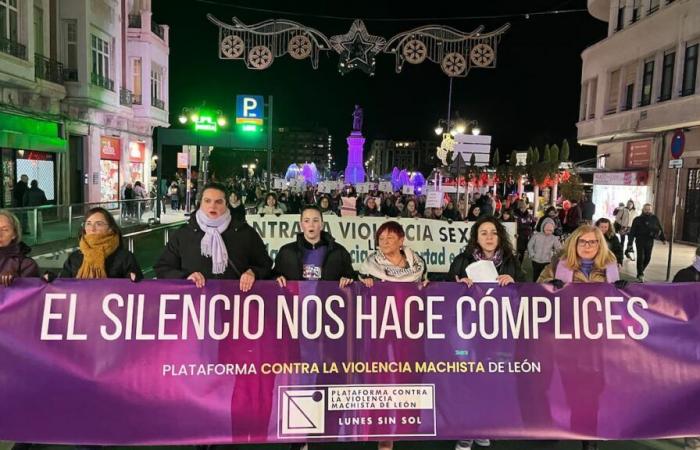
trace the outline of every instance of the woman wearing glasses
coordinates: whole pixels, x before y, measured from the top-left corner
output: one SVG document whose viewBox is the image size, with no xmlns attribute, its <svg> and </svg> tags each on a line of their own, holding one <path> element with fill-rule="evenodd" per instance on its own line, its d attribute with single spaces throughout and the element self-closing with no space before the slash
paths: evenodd
<svg viewBox="0 0 700 450">
<path fill-rule="evenodd" d="M 554 359 L 559 368 L 568 405 L 571 409 L 570 422 L 570 429 L 573 433 L 596 436 L 598 427 L 598 399 L 605 386 L 601 341 L 592 341 L 582 340 L 554 346 Z M 538 283 L 549 283 L 559 289 L 566 283 L 614 283 L 617 288 L 624 288 L 627 282 L 620 280 L 616 256 L 609 250 L 604 236 L 599 228 L 589 225 L 582 225 L 573 231 L 565 243 L 563 254 L 545 268 L 538 279 Z M 597 450 L 599 445 L 594 441 L 582 441 L 582 450 Z M 570 309 L 570 305 L 563 305 L 564 308 Z"/>
<path fill-rule="evenodd" d="M 143 278 L 143 274 L 133 254 L 123 247 L 121 231 L 113 217 L 108 211 L 99 207 L 88 210 L 85 222 L 79 233 L 79 249 L 71 254 L 64 264 L 59 276 L 63 278 L 95 279 L 108 278 L 128 278 L 133 281 L 137 281 Z"/>
</svg>

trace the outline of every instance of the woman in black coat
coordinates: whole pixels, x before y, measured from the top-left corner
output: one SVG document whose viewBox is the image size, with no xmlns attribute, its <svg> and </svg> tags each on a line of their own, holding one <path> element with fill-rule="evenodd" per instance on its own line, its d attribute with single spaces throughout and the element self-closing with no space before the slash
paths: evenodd
<svg viewBox="0 0 700 450">
<path fill-rule="evenodd" d="M 520 282 L 526 281 L 525 275 L 515 254 L 507 231 L 497 218 L 490 216 L 483 216 L 470 228 L 470 237 L 466 249 L 456 257 L 451 265 L 446 279 L 465 283 L 470 286 L 474 282 L 467 277 L 466 270 L 469 265 L 480 260 L 489 260 L 493 262 L 499 275 L 495 281 L 502 285 L 506 285 L 515 281 Z"/>
<path fill-rule="evenodd" d="M 268 279 L 271 274 L 272 261 L 261 238 L 255 230 L 245 222 L 232 218 L 227 202 L 227 195 L 224 187 L 217 184 L 211 184 L 204 187 L 199 208 L 186 225 L 171 234 L 170 239 L 154 268 L 158 279 L 187 279 L 192 281 L 199 287 L 203 287 L 207 278 L 240 280 L 241 290 L 245 292 L 251 289 L 255 280 Z"/>
<path fill-rule="evenodd" d="M 274 274 L 280 286 L 286 285 L 286 280 L 312 280 L 339 281 L 342 288 L 348 285 L 356 278 L 356 273 L 353 268 L 351 254 L 328 233 L 323 230 L 323 216 L 320 209 L 314 205 L 307 205 L 301 211 L 300 226 L 302 233 L 297 234 L 296 240 L 281 247 L 275 259 Z"/>
</svg>

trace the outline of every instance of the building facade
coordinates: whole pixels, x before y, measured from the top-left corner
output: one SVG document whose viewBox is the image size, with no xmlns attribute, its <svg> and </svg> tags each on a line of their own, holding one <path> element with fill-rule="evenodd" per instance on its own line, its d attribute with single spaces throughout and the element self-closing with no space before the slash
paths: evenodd
<svg viewBox="0 0 700 450">
<path fill-rule="evenodd" d="M 273 172 L 285 174 L 288 167 L 293 164 L 315 163 L 318 172 L 322 174 L 329 170 L 335 170 L 332 156 L 332 138 L 327 129 L 320 128 L 276 127 L 273 131 L 273 153 L 272 168 Z"/>
<path fill-rule="evenodd" d="M 15 183 L 22 174 L 37 180 L 51 202 L 57 204 L 110 201 L 121 199 L 121 188 L 128 182 L 142 181 L 148 189 L 151 179 L 152 134 L 154 126 L 167 126 L 168 28 L 151 22 L 151 5 L 149 0 L 0 0 L 0 17 L 5 23 L 0 26 L 0 150 L 2 154 L 3 187 L 0 197 L 4 206 L 10 206 Z"/>
<path fill-rule="evenodd" d="M 425 174 L 429 173 L 436 164 L 436 149 L 439 145 L 438 140 L 407 140 L 403 141 L 399 140 L 387 140 L 380 139 L 372 141 L 369 153 L 365 159 L 366 169 L 368 177 L 375 179 L 384 175 L 392 172 L 393 168 L 405 169 L 409 171 L 421 171 Z"/>
<path fill-rule="evenodd" d="M 594 175 L 594 196 L 600 216 L 611 216 L 613 207 L 632 198 L 640 211 L 643 203 L 650 202 L 664 225 L 665 233 L 670 234 L 674 202 L 678 204 L 676 238 L 683 241 L 700 243 L 700 77 L 698 73 L 698 56 L 700 45 L 700 0 L 588 0 L 588 10 L 595 17 L 609 23 L 608 37 L 583 51 L 582 85 L 578 131 L 579 144 L 597 146 L 599 173 Z M 685 149 L 680 177 L 680 193 L 674 201 L 675 170 L 669 168 L 671 141 L 676 130 L 683 130 L 685 137 Z"/>
</svg>

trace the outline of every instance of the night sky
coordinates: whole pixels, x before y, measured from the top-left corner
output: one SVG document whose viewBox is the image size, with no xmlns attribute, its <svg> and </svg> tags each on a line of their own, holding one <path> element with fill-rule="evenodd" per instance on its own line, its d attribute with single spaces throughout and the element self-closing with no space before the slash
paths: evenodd
<svg viewBox="0 0 700 450">
<path fill-rule="evenodd" d="M 341 2 L 217 0 L 153 0 L 153 20 L 170 26 L 170 121 L 175 124 L 181 108 L 203 103 L 221 109 L 231 117 L 235 115 L 235 95 L 240 94 L 274 95 L 275 126 L 325 126 L 333 135 L 334 155 L 343 167 L 346 155 L 345 138 L 351 130 L 354 103 L 364 107 L 364 134 L 367 139 L 435 139 L 433 128 L 447 113 L 449 79 L 437 64 L 427 61 L 419 65 L 405 64 L 401 74 L 394 73 L 394 55 L 378 54 L 375 76 L 371 77 L 359 71 L 340 76 L 337 69 L 338 57 L 334 52 L 321 53 L 318 70 L 313 70 L 309 60 L 297 61 L 287 55 L 276 59 L 269 69 L 262 71 L 247 70 L 243 61 L 218 60 L 218 27 L 207 20 L 206 14 L 211 13 L 228 24 L 235 15 L 247 25 L 273 18 L 286 18 L 316 28 L 327 36 L 347 33 L 353 20 L 321 19 L 318 15 L 329 15 L 363 19 L 370 34 L 380 35 L 388 39 L 395 34 L 423 25 L 434 24 L 448 25 L 466 32 L 484 24 L 486 33 L 510 21 L 511 27 L 499 43 L 497 69 L 472 69 L 466 78 L 455 78 L 453 86 L 453 115 L 457 112 L 463 118 L 478 120 L 484 134 L 492 134 L 494 146 L 501 150 L 502 161 L 513 149 L 524 150 L 529 145 L 559 144 L 566 137 L 572 145 L 572 159 L 579 160 L 595 156 L 591 148 L 581 150 L 574 145 L 579 104 L 582 50 L 605 37 L 608 24 L 593 18 L 588 12 L 538 16 L 467 20 L 424 20 L 389 22 L 370 20 L 374 18 L 466 17 L 511 14 L 560 9 L 586 9 L 586 0 L 563 0 L 424 2 L 422 6 L 406 6 L 408 2 Z M 232 5 L 276 10 L 281 12 L 259 12 L 242 9 Z M 292 11 L 305 16 L 287 16 L 282 11 Z"/>
</svg>

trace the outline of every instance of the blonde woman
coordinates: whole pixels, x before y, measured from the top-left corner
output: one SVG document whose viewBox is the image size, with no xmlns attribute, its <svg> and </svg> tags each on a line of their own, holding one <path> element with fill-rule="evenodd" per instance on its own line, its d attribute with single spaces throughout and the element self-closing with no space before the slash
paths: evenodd
<svg viewBox="0 0 700 450">
<path fill-rule="evenodd" d="M 538 283 L 550 283 L 558 288 L 563 287 L 564 283 L 613 283 L 617 288 L 624 289 L 628 282 L 620 280 L 617 259 L 609 249 L 602 231 L 598 228 L 590 225 L 582 225 L 573 231 L 565 243 L 562 255 L 553 261 L 543 270 L 538 279 Z M 566 351 L 558 351 L 554 348 L 555 359 L 559 367 L 567 402 L 571 410 L 570 421 L 570 430 L 576 433 L 586 435 L 597 435 L 598 417 L 590 412 L 598 411 L 598 399 L 604 388 L 604 367 L 600 348 L 584 342 L 572 352 L 572 346 L 566 347 Z M 597 441 L 582 441 L 582 450 L 598 450 Z M 578 382 L 583 378 L 585 383 Z"/>
</svg>

